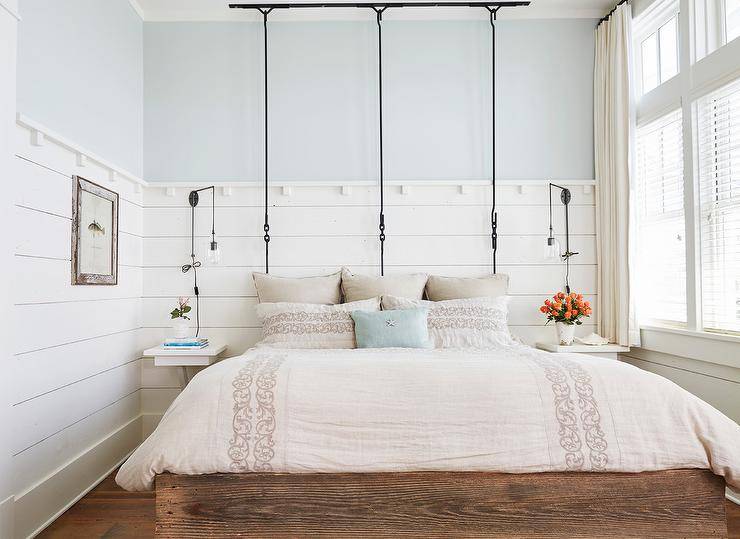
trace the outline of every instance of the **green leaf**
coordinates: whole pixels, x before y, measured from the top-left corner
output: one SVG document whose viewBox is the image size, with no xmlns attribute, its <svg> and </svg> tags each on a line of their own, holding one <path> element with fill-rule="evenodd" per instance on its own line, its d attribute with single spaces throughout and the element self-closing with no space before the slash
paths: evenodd
<svg viewBox="0 0 740 539">
<path fill-rule="evenodd" d="M 179 309 L 174 309 L 170 314 L 173 319 L 176 318 L 180 317 L 181 314 Z"/>
<path fill-rule="evenodd" d="M 187 306 L 184 306 L 182 310 L 184 312 L 182 313 L 187 313 L 191 311 L 192 309 L 191 307 L 186 305 Z"/>
</svg>

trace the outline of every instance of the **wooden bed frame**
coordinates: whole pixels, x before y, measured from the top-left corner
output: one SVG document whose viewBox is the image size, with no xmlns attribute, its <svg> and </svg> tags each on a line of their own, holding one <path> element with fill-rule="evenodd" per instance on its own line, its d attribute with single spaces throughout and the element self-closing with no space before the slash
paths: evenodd
<svg viewBox="0 0 740 539">
<path fill-rule="evenodd" d="M 431 537 L 449 536 L 462 537 L 653 537 L 727 537 L 724 500 L 725 480 L 706 470 L 674 470 L 638 473 L 553 473 L 515 474 L 472 472 L 430 472 L 347 474 L 286 474 L 276 473 L 218 474 L 194 476 L 163 474 L 156 478 L 156 536 L 177 538 L 192 537 L 382 537 L 396 536 Z"/>
</svg>

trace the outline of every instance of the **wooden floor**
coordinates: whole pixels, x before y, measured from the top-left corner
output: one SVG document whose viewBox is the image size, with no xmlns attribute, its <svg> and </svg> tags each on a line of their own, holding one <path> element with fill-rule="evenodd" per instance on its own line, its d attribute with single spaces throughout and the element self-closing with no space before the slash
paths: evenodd
<svg viewBox="0 0 740 539">
<path fill-rule="evenodd" d="M 135 493 L 126 492 L 114 483 L 114 474 L 111 475 L 66 512 L 39 536 L 45 538 L 73 538 L 77 539 L 96 538 L 133 538 L 142 539 L 154 537 L 155 508 L 153 492 Z M 729 537 L 733 539 L 740 539 L 740 506 L 726 501 Z"/>
</svg>

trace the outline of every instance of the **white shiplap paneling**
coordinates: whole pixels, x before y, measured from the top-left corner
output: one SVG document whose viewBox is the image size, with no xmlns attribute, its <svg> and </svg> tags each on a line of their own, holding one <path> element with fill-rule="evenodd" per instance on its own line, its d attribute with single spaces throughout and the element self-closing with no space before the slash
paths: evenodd
<svg viewBox="0 0 740 539">
<path fill-rule="evenodd" d="M 12 437 L 17 519 L 16 534 L 22 537 L 32 533 L 66 507 L 138 443 L 141 431 L 140 404 L 141 374 L 139 336 L 141 321 L 143 211 L 141 185 L 110 174 L 110 169 L 91 158 L 79 159 L 75 151 L 49 137 L 34 137 L 28 128 L 19 124 L 13 173 L 16 186 L 14 214 L 15 253 L 12 282 L 14 349 L 13 368 L 17 375 L 12 397 L 16 428 Z M 77 174 L 119 193 L 119 284 L 115 286 L 72 286 L 70 254 L 73 174 Z"/>
<path fill-rule="evenodd" d="M 377 236 L 378 188 L 372 185 L 294 185 L 288 189 L 270 188 L 271 274 L 286 276 L 305 276 L 331 273 L 344 266 L 361 273 L 378 274 L 379 249 Z M 431 184 L 410 182 L 404 187 L 390 184 L 386 190 L 386 274 L 422 271 L 439 275 L 480 276 L 491 272 L 490 229 L 490 186 L 483 182 L 469 182 L 463 190 L 454 182 Z M 229 343 L 228 356 L 241 353 L 260 339 L 260 325 L 253 310 L 257 300 L 250 272 L 263 270 L 264 261 L 262 190 L 254 185 L 232 185 L 215 190 L 217 240 L 223 251 L 222 264 L 198 270 L 202 334 Z M 519 185 L 503 182 L 496 191 L 499 220 L 498 271 L 510 274 L 512 295 L 510 323 L 514 332 L 528 342 L 550 338 L 554 328 L 545 327 L 537 309 L 543 299 L 562 287 L 565 267 L 543 260 L 543 247 L 549 225 L 547 182 L 523 182 Z M 191 212 L 186 200 L 190 189 L 204 185 L 172 184 L 165 186 L 150 185 L 144 193 L 142 345 L 154 345 L 169 333 L 169 313 L 178 295 L 192 295 L 192 273 L 183 274 L 179 267 L 189 260 Z M 596 292 L 594 205 L 593 186 L 575 181 L 570 219 L 572 248 L 580 253 L 571 268 L 571 285 L 593 300 Z M 162 370 L 148 367 L 144 359 L 142 399 L 148 414 L 160 414 L 179 390 L 181 375 L 177 369 Z M 211 193 L 203 192 L 196 210 L 196 254 L 205 261 L 211 226 Z M 553 218 L 556 231 L 564 230 L 563 207 L 557 205 Z M 594 330 L 593 323 L 578 328 L 583 334 Z"/>
</svg>

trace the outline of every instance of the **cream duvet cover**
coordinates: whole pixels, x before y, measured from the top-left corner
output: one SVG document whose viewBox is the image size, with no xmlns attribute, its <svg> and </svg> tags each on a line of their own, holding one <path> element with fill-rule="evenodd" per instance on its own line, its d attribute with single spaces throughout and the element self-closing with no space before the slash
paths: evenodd
<svg viewBox="0 0 740 539">
<path fill-rule="evenodd" d="M 131 456 L 117 474 L 117 483 L 128 490 L 151 489 L 155 475 L 164 472 L 184 474 L 265 472 L 388 472 L 430 470 L 522 472 L 574 471 L 627 472 L 681 468 L 707 468 L 724 477 L 730 486 L 740 488 L 740 427 L 717 410 L 666 379 L 624 363 L 582 355 L 546 353 L 518 344 L 487 350 L 293 350 L 257 348 L 217 364 L 198 374 L 172 404 L 153 433 Z"/>
</svg>

